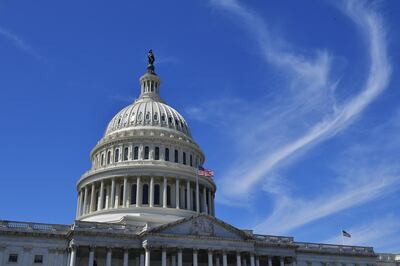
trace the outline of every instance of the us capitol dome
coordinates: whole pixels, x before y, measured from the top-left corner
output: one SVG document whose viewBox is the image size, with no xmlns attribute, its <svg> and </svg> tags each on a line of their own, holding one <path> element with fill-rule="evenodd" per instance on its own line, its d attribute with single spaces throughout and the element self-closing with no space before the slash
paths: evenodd
<svg viewBox="0 0 400 266">
<path fill-rule="evenodd" d="M 90 152 L 91 168 L 79 178 L 76 187 L 78 196 L 76 217 L 72 224 L 53 224 L 0 220 L 0 266 L 199 266 L 400 266 L 400 254 L 376 253 L 372 247 L 301 242 L 295 241 L 293 237 L 256 234 L 251 230 L 242 230 L 216 218 L 214 201 L 216 190 L 212 171 L 202 168 L 205 161 L 204 153 L 192 137 L 189 126 L 181 114 L 162 100 L 160 93 L 160 77 L 155 73 L 153 52 L 149 51 L 147 71 L 140 79 L 140 94 L 135 101 L 117 113 L 107 125 L 104 135 Z"/>
<path fill-rule="evenodd" d="M 164 101 L 160 95 L 161 80 L 155 72 L 153 54 L 150 50 L 147 71 L 140 79 L 140 95 L 135 101 L 118 112 L 109 122 L 104 135 L 91 152 L 90 157 L 93 167 L 81 177 L 77 183 L 78 203 L 76 219 L 82 221 L 140 224 L 156 225 L 178 220 L 200 212 L 215 215 L 214 201 L 216 185 L 210 176 L 198 176 L 198 170 L 205 160 L 204 153 L 192 137 L 189 127 L 182 115 Z"/>
</svg>

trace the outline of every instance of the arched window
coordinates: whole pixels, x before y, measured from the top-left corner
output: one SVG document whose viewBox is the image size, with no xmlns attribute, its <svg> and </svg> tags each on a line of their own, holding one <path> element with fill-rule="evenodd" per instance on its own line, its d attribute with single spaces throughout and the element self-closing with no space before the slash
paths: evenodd
<svg viewBox="0 0 400 266">
<path fill-rule="evenodd" d="M 137 188 L 137 184 L 133 184 L 131 187 L 131 197 L 130 204 L 136 204 L 136 196 Z"/>
<path fill-rule="evenodd" d="M 178 163 L 179 161 L 179 157 L 178 150 L 175 149 L 174 155 L 174 159 L 175 163 Z"/>
<path fill-rule="evenodd" d="M 187 165 L 186 164 L 186 154 L 187 153 L 183 152 L 183 164 Z"/>
<path fill-rule="evenodd" d="M 155 184 L 154 187 L 154 204 L 156 205 L 160 205 L 160 186 L 159 184 Z"/>
<path fill-rule="evenodd" d="M 194 156 L 190 155 L 190 166 L 193 166 L 193 157 Z"/>
<path fill-rule="evenodd" d="M 149 188 L 148 184 L 143 184 L 143 191 L 142 196 L 143 194 L 142 199 L 142 204 L 149 204 Z"/>
<path fill-rule="evenodd" d="M 144 158 L 145 160 L 149 159 L 149 147 L 147 146 L 145 146 L 144 153 Z"/>
<path fill-rule="evenodd" d="M 124 187 L 123 185 L 120 186 L 119 201 L 119 205 L 123 205 Z"/>
<path fill-rule="evenodd" d="M 104 154 L 102 154 L 101 157 L 101 166 L 104 166 Z"/>
<path fill-rule="evenodd" d="M 110 164 L 111 162 L 111 151 L 108 151 L 107 154 L 107 164 Z"/>
<path fill-rule="evenodd" d="M 155 154 L 154 158 L 155 160 L 159 160 L 160 155 L 158 154 L 160 154 L 159 149 L 159 147 L 155 147 Z"/>
<path fill-rule="evenodd" d="M 167 189 L 167 206 L 171 206 L 171 188 L 168 184 Z"/>
<path fill-rule="evenodd" d="M 118 162 L 119 160 L 119 149 L 116 149 L 115 151 L 114 158 L 114 162 Z"/>
<path fill-rule="evenodd" d="M 165 161 L 169 161 L 169 148 L 165 148 Z"/>
<path fill-rule="evenodd" d="M 125 147 L 124 150 L 123 159 L 124 161 L 128 160 L 128 157 L 129 151 L 128 147 Z"/>
<path fill-rule="evenodd" d="M 138 147 L 136 147 L 138 146 L 134 147 L 134 154 L 133 158 L 134 160 L 138 160 Z"/>
</svg>

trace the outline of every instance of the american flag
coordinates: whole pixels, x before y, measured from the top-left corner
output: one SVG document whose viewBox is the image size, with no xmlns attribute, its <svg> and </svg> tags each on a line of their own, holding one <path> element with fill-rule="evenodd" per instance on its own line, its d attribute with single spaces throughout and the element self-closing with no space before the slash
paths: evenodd
<svg viewBox="0 0 400 266">
<path fill-rule="evenodd" d="M 198 170 L 198 175 L 200 176 L 213 177 L 214 175 L 214 174 L 213 170 L 203 168 L 201 165 Z"/>
</svg>

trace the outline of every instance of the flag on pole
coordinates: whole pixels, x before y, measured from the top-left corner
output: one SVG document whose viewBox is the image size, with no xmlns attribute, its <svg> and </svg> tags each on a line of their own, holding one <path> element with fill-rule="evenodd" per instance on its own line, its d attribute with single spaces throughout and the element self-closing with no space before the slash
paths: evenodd
<svg viewBox="0 0 400 266">
<path fill-rule="evenodd" d="M 199 166 L 198 173 L 199 176 L 213 177 L 214 175 L 214 171 L 210 170 L 211 169 L 206 169 L 201 166 Z"/>
<path fill-rule="evenodd" d="M 342 236 L 346 237 L 351 238 L 351 234 L 347 232 L 344 230 L 342 230 Z"/>
</svg>

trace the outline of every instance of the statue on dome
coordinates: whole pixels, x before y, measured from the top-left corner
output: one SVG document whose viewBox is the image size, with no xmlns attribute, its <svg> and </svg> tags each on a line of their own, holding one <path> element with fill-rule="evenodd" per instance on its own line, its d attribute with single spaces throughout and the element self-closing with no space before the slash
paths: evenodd
<svg viewBox="0 0 400 266">
<path fill-rule="evenodd" d="M 150 49 L 148 53 L 148 65 L 147 67 L 148 73 L 155 74 L 154 69 L 155 69 L 153 64 L 155 60 L 154 54 L 153 53 L 151 49 Z"/>
</svg>

